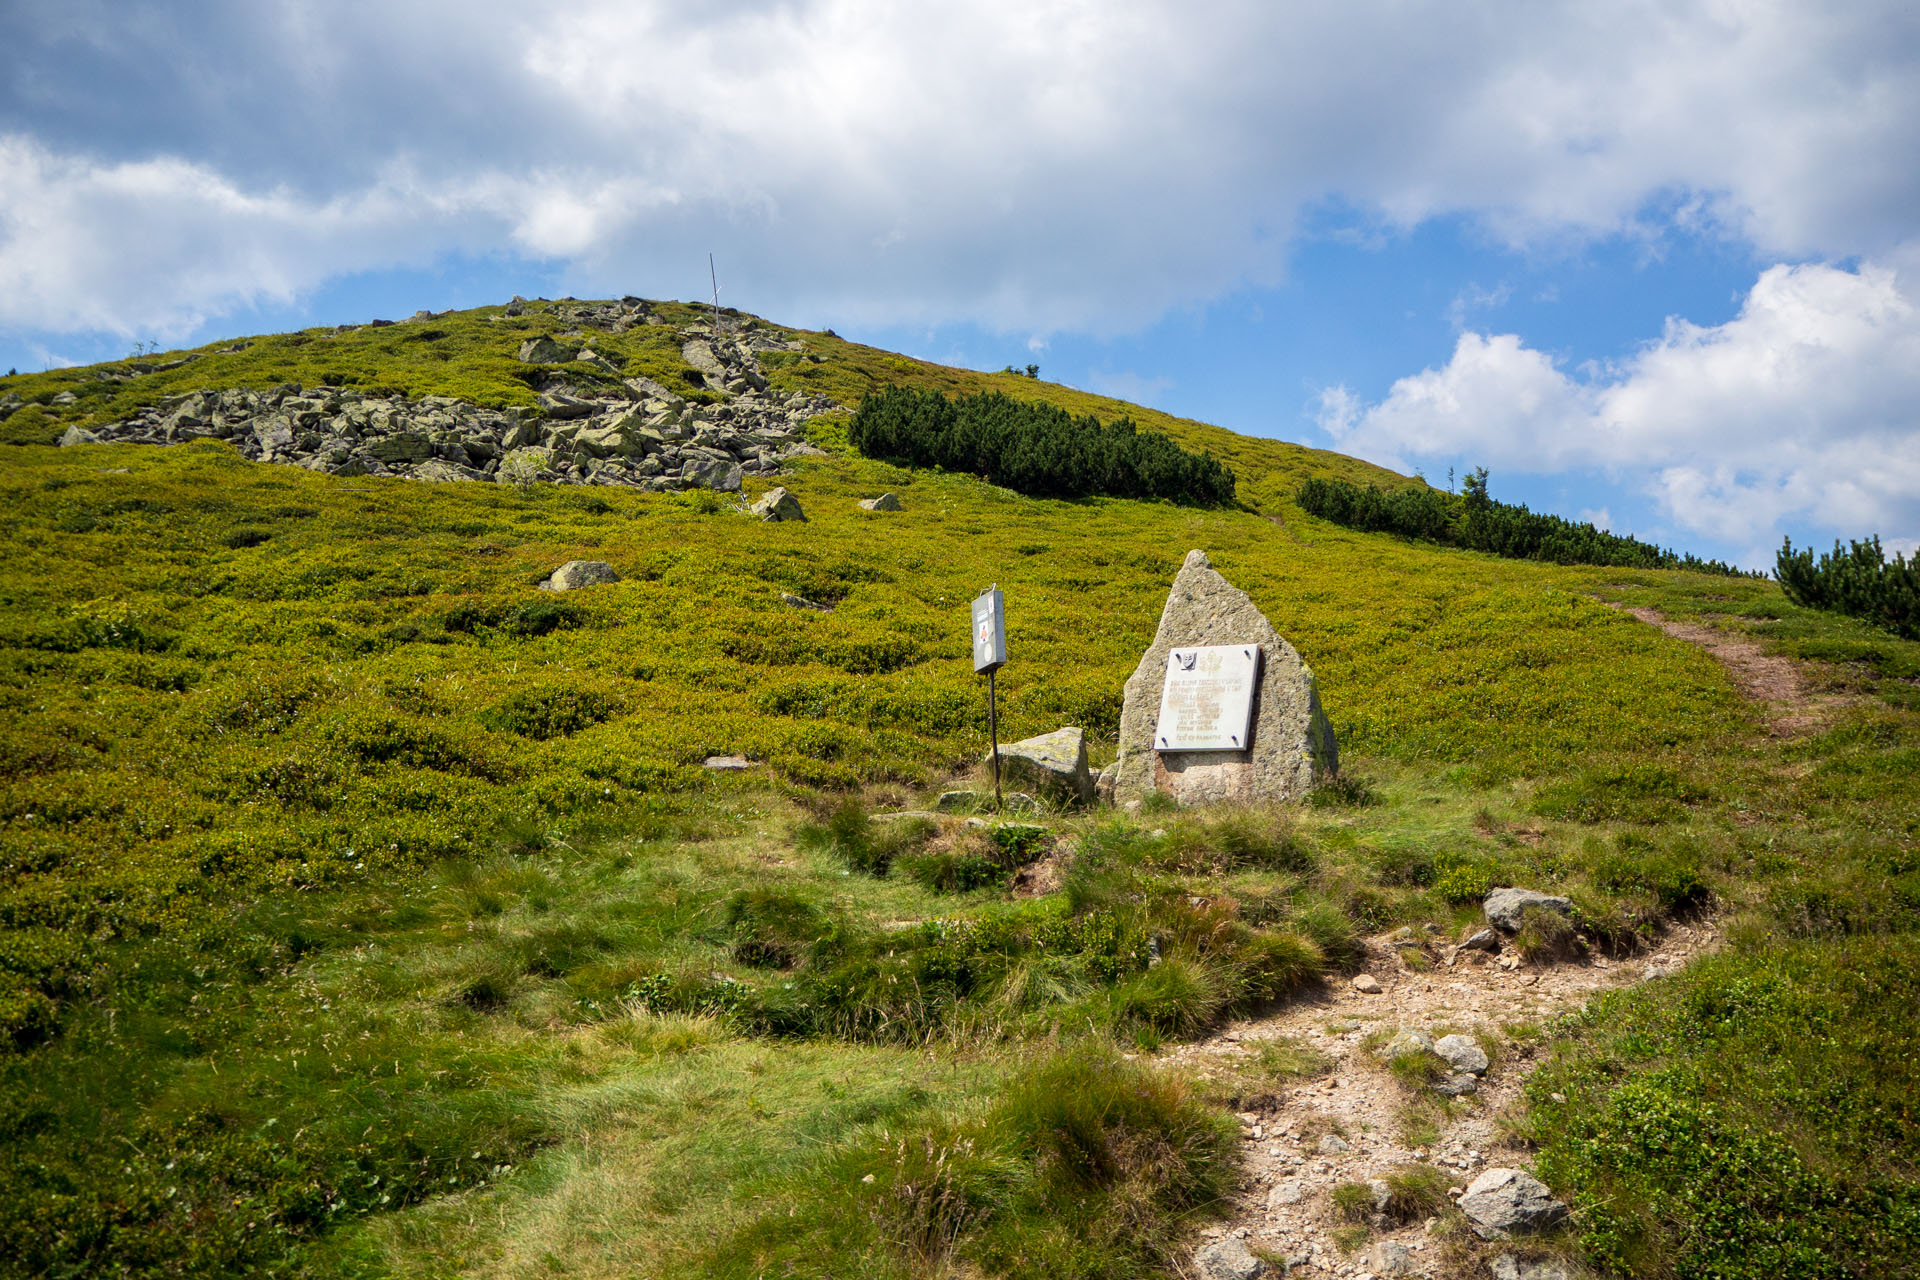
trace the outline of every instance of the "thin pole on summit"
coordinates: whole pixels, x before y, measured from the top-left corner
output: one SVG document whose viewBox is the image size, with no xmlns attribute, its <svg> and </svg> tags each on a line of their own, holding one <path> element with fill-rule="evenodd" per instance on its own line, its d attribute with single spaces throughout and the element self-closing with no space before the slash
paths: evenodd
<svg viewBox="0 0 1920 1280">
<path fill-rule="evenodd" d="M 710 278 L 713 290 L 712 297 L 712 307 L 714 324 L 715 338 L 719 337 L 721 329 L 718 299 L 717 273 L 714 264 L 714 257 L 711 251 L 709 255 L 710 271 Z"/>
</svg>

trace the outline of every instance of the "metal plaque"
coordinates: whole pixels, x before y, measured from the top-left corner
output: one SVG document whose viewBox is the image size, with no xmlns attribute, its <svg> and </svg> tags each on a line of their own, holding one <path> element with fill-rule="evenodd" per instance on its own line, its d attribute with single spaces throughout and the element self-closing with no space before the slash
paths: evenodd
<svg viewBox="0 0 1920 1280">
<path fill-rule="evenodd" d="M 1006 646 L 1003 595 L 995 586 L 972 601 L 973 657 L 975 674 L 990 673 L 1006 663 Z"/>
<path fill-rule="evenodd" d="M 1173 649 L 1169 654 L 1161 705 L 1153 745 L 1160 751 L 1248 750 L 1252 702 L 1259 675 L 1261 653 L 1258 645 L 1228 645 Z"/>
</svg>

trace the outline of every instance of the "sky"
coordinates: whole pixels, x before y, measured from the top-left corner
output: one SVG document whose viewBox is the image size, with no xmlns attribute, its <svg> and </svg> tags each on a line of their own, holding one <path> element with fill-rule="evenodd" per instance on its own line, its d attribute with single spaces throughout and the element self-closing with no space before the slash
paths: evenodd
<svg viewBox="0 0 1920 1280">
<path fill-rule="evenodd" d="M 574 1 L 563 8 L 486 0 L 0 0 L 0 368 L 39 369 L 234 336 L 544 296 L 706 298 L 713 254 L 724 304 L 926 358 L 983 369 L 1038 364 L 1043 377 L 1255 434 L 1337 449 L 1441 483 L 1487 466 L 1495 496 L 1749 567 L 1768 568 L 1783 537 L 1820 546 L 1874 533 L 1892 550 L 1920 547 L 1920 7 L 1904 0 L 1515 3 L 982 0 L 941 5 L 854 0 Z"/>
</svg>

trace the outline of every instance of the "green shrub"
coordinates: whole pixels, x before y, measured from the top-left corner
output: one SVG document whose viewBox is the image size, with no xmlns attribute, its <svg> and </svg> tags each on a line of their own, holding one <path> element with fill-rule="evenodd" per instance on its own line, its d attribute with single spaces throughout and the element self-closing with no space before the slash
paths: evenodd
<svg viewBox="0 0 1920 1280">
<path fill-rule="evenodd" d="M 1777 555 L 1775 575 L 1789 599 L 1805 607 L 1858 617 L 1879 628 L 1909 639 L 1920 639 L 1920 555 L 1910 562 L 1900 553 L 1887 560 L 1877 535 L 1866 541 L 1852 541 L 1845 551 L 1836 540 L 1833 552 L 1822 554 L 1816 565 L 1811 548 L 1795 553 L 1789 537 Z"/>
<path fill-rule="evenodd" d="M 769 888 L 738 889 L 726 902 L 723 918 L 732 957 L 748 967 L 787 969 L 794 967 L 829 933 L 829 924 L 817 905 L 791 892 Z"/>
<path fill-rule="evenodd" d="M 938 391 L 920 392 L 894 385 L 865 396 L 848 429 L 849 444 L 864 455 L 914 466 L 931 466 L 980 476 L 995 484 L 1035 497 L 1078 498 L 1101 495 L 1123 498 L 1157 498 L 1203 505 L 1223 505 L 1234 500 L 1233 473 L 1210 455 L 1187 453 L 1164 436 L 1139 430 L 1128 417 L 1104 426 L 1090 415 L 1079 419 L 1056 407 L 1015 400 L 997 391 L 952 399 Z"/>
<path fill-rule="evenodd" d="M 623 709 L 622 701 L 603 693 L 570 685 L 552 684 L 511 694 L 480 715 L 481 721 L 489 727 L 539 741 L 565 737 L 612 718 Z"/>
</svg>

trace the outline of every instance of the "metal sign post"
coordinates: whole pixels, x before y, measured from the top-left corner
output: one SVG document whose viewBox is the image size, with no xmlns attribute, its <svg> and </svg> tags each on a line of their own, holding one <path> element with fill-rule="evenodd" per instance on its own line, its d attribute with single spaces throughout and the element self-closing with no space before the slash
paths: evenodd
<svg viewBox="0 0 1920 1280">
<path fill-rule="evenodd" d="M 1001 773 L 997 737 L 997 704 L 994 673 L 1006 662 L 1004 606 L 1002 593 L 995 584 L 972 602 L 973 657 L 976 674 L 985 673 L 988 678 L 989 704 L 989 725 L 992 752 L 996 812 L 1001 808 Z"/>
</svg>

